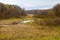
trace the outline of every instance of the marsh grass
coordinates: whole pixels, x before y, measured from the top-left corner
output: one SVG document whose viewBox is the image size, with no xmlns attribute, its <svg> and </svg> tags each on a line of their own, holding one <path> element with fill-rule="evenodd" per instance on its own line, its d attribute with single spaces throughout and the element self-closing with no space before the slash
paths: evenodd
<svg viewBox="0 0 60 40">
<path fill-rule="evenodd" d="M 42 25 L 44 26 L 40 25 L 39 25 L 34 22 L 29 22 L 31 23 L 27 23 L 16 25 L 12 25 L 1 27 L 0 28 L 0 40 L 60 40 L 60 26 L 46 26 Z M 0 24 L 3 24 L 8 23 L 8 24 L 15 21 L 16 22 L 24 19 L 13 19 L 15 20 L 11 19 L 7 19 L 9 20 L 2 20 L 1 19 Z"/>
</svg>

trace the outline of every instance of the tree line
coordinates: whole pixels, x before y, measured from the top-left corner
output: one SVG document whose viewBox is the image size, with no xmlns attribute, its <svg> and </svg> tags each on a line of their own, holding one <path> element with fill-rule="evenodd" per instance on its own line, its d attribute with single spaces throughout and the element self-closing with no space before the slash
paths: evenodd
<svg viewBox="0 0 60 40">
<path fill-rule="evenodd" d="M 16 5 L 12 5 L 0 3 L 0 19 L 4 19 L 8 18 L 17 17 L 18 18 L 26 15 L 25 12 L 25 10 L 20 7 Z"/>
<path fill-rule="evenodd" d="M 36 24 L 42 25 L 55 26 L 60 25 L 60 4 L 58 4 L 56 5 L 52 8 L 51 9 L 43 10 L 35 11 L 34 16 L 34 18 L 39 18 L 40 19 L 41 17 L 42 20 L 35 19 L 36 21 L 35 20 Z"/>
<path fill-rule="evenodd" d="M 58 4 L 53 7 L 53 8 L 45 10 L 41 10 L 37 11 L 39 10 L 35 11 L 34 16 L 34 17 L 41 18 L 52 17 L 52 18 L 55 17 L 60 17 L 60 4 Z"/>
</svg>

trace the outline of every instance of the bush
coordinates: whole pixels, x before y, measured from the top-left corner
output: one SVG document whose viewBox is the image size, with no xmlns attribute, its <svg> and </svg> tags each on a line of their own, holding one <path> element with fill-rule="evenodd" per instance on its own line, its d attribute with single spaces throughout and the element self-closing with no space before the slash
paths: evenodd
<svg viewBox="0 0 60 40">
<path fill-rule="evenodd" d="M 54 20 L 55 19 L 45 19 L 44 21 L 45 25 L 52 26 L 56 26 L 56 24 Z"/>
<path fill-rule="evenodd" d="M 58 19 L 55 19 L 56 25 L 60 25 L 60 18 L 56 18 Z"/>
<path fill-rule="evenodd" d="M 49 18 L 45 18 L 47 19 L 37 20 L 34 22 L 37 24 L 42 25 L 46 26 L 44 25 L 51 26 L 56 26 L 60 25 L 60 18 L 54 18 L 56 19 Z"/>
</svg>

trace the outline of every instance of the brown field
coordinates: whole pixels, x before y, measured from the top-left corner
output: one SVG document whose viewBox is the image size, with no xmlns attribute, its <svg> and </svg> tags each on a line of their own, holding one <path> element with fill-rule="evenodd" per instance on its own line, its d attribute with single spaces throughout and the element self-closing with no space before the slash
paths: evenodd
<svg viewBox="0 0 60 40">
<path fill-rule="evenodd" d="M 1 24 L 3 25 L 0 25 L 0 40 L 60 40 L 60 33 L 59 29 L 60 31 L 60 26 L 54 27 L 48 26 L 50 27 L 46 26 L 41 26 L 36 24 L 32 22 L 32 23 L 21 24 L 11 25 L 4 25 L 7 24 L 11 24 L 13 22 L 17 22 L 21 20 L 22 19 L 13 19 L 15 20 L 9 19 L 5 19 L 7 20 L 1 20 L 0 23 Z"/>
</svg>

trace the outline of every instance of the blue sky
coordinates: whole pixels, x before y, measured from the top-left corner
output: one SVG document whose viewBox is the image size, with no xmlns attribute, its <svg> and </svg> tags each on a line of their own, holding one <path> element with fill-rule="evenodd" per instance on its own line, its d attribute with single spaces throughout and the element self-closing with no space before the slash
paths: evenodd
<svg viewBox="0 0 60 40">
<path fill-rule="evenodd" d="M 0 0 L 0 2 L 7 4 L 14 4 L 20 6 L 21 8 L 25 8 L 26 10 L 39 9 L 46 9 L 51 8 L 58 3 L 60 3 L 60 0 Z"/>
</svg>

